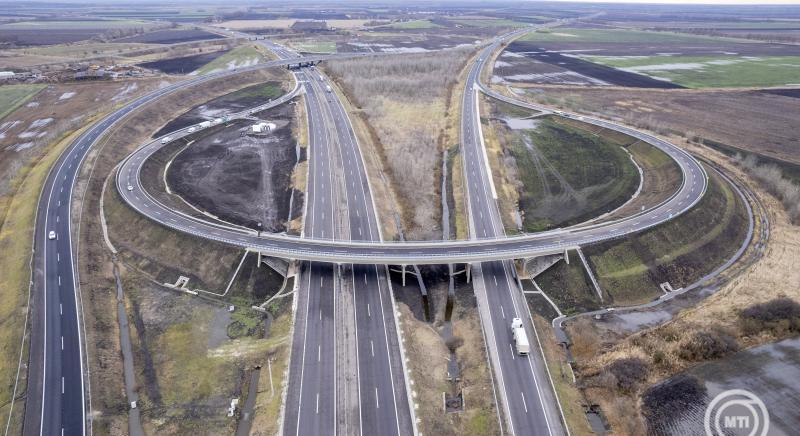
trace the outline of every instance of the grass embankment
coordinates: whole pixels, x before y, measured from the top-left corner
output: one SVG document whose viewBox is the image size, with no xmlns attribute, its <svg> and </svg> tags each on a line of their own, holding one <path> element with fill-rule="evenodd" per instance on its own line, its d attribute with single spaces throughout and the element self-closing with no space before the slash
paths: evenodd
<svg viewBox="0 0 800 436">
<path fill-rule="evenodd" d="M 195 71 L 195 74 L 202 75 L 214 72 L 235 69 L 239 67 L 243 67 L 256 64 L 264 60 L 264 54 L 255 47 L 250 45 L 246 45 L 232 50 L 213 60 Z"/>
<path fill-rule="evenodd" d="M 535 279 L 540 288 L 549 296 L 565 315 L 599 309 L 601 303 L 588 275 L 576 251 L 569 251 L 570 263 L 560 261 Z"/>
<path fill-rule="evenodd" d="M 444 303 L 443 299 L 433 325 L 415 318 L 410 309 L 404 303 L 399 305 L 408 363 L 409 376 L 414 382 L 411 388 L 414 393 L 414 401 L 420 405 L 415 411 L 419 421 L 418 428 L 422 434 L 442 434 L 477 435 L 499 434 L 498 422 L 484 342 L 481 333 L 480 321 L 471 290 L 457 291 L 460 295 L 454 309 L 452 320 L 453 336 L 447 343 L 437 330 L 442 323 Z M 457 385 L 462 388 L 465 402 L 465 411 L 458 413 L 446 413 L 443 409 L 443 392 L 452 392 L 451 384 L 446 379 L 449 352 L 448 344 L 454 345 L 461 372 L 461 382 Z"/>
<path fill-rule="evenodd" d="M 118 124 L 101 140 L 86 168 L 94 168 L 90 179 L 85 170 L 79 183 L 87 185 L 80 225 L 79 263 L 86 320 L 86 339 L 92 379 L 92 404 L 95 411 L 94 432 L 98 434 L 116 434 L 122 432 L 128 422 L 122 384 L 122 371 L 119 353 L 116 314 L 107 309 L 115 304 L 110 256 L 103 242 L 99 216 L 99 197 L 105 180 L 117 163 L 139 144 L 145 142 L 151 133 L 190 107 L 201 104 L 209 99 L 255 84 L 274 79 L 267 71 L 258 70 L 208 82 L 201 87 L 177 92 L 129 115 L 123 122 Z M 127 276 L 123 275 L 123 281 L 132 280 L 133 286 L 126 284 L 124 290 L 139 288 L 144 294 L 145 285 L 153 286 L 149 279 L 174 282 L 180 274 L 190 277 L 189 288 L 224 289 L 241 257 L 241 251 L 229 248 L 169 231 L 145 219 L 120 202 L 112 182 L 105 195 L 106 216 L 115 215 L 117 220 L 109 221 L 110 236 L 120 253 L 118 257 L 127 269 Z M 176 417 L 177 421 L 192 421 L 197 429 L 208 419 L 211 424 L 219 423 L 217 416 L 224 416 L 231 397 L 216 400 L 212 405 L 187 403 L 176 405 L 163 415 L 141 414 L 145 429 L 165 423 L 163 431 L 149 432 L 153 434 L 180 433 L 171 429 L 168 417 Z M 174 324 L 186 322 L 178 317 L 169 318 L 171 308 L 183 306 L 183 300 L 173 300 L 174 306 L 167 305 L 167 297 L 177 295 L 171 290 L 156 288 L 152 298 L 139 306 L 145 331 L 160 334 Z M 147 349 L 152 359 L 161 363 L 173 357 L 164 350 L 153 347 Z M 206 340 L 210 331 L 225 337 L 227 325 L 215 316 L 218 324 L 205 330 Z M 145 386 L 160 374 L 147 370 L 149 379 L 137 379 L 138 386 Z M 214 387 L 224 397 L 233 393 L 225 390 L 231 386 Z M 161 316 L 168 317 L 159 324 L 146 316 Z M 224 431 L 208 430 L 209 434 L 231 433 L 226 426 Z M 195 379 L 207 378 L 207 374 L 195 373 Z M 159 381 L 169 384 L 171 379 L 166 378 Z M 231 366 L 241 361 L 230 359 Z M 242 354 L 247 351 L 244 342 Z M 133 348 L 136 354 L 143 350 Z M 132 309 L 128 316 L 135 316 Z M 169 385 L 160 389 L 172 389 Z"/>
<path fill-rule="evenodd" d="M 503 225 L 507 233 L 517 233 L 519 230 L 517 221 L 520 197 L 518 181 L 521 175 L 517 164 L 504 148 L 504 143 L 499 136 L 505 133 L 496 128 L 496 122 L 490 122 L 490 116 L 492 109 L 489 98 L 481 95 L 480 120 L 483 136 L 483 143 L 488 161 L 497 196 L 497 202 L 500 212 Z M 480 177 L 477 173 L 471 177 Z M 486 235 L 475 235 L 482 238 Z"/>
<path fill-rule="evenodd" d="M 613 210 L 627 201 L 637 190 L 639 183 L 639 173 L 622 147 L 634 142 L 633 138 L 610 131 L 601 131 L 583 122 L 555 117 L 528 118 L 533 114 L 522 109 L 492 101 L 490 106 L 493 117 L 490 123 L 484 123 L 487 152 L 497 188 L 498 198 L 507 231 L 515 231 L 517 226 L 512 220 L 518 209 L 522 216 L 522 229 L 526 232 L 536 232 L 579 223 Z M 529 124 L 516 129 L 509 128 L 503 118 L 514 124 Z"/>
<path fill-rule="evenodd" d="M 539 336 L 547 366 L 549 369 L 554 388 L 570 434 L 577 436 L 589 436 L 595 434 L 590 426 L 584 411 L 585 401 L 574 380 L 574 375 L 563 348 L 555 342 L 555 337 L 552 326 L 549 321 L 538 315 L 533 315 L 534 323 Z"/>
<path fill-rule="evenodd" d="M 26 102 L 40 91 L 48 86 L 44 84 L 33 84 L 29 85 L 25 85 L 8 85 L 0 87 L 0 120 Z"/>
<path fill-rule="evenodd" d="M 282 393 L 286 382 L 287 368 L 291 345 L 291 332 L 292 316 L 289 309 L 286 313 L 273 320 L 270 331 L 270 343 L 266 352 L 267 358 L 271 363 L 261 367 L 258 392 L 254 412 L 255 414 L 251 431 L 252 436 L 263 436 L 276 434 L 280 425 L 279 419 L 282 400 Z M 272 372 L 270 376 L 270 364 Z"/>
<path fill-rule="evenodd" d="M 625 305 L 639 303 L 658 296 L 661 292 L 657 285 L 668 281 L 675 289 L 690 284 L 725 261 L 740 247 L 747 230 L 747 212 L 739 197 L 726 181 L 722 180 L 715 172 L 709 170 L 710 181 L 707 193 L 693 209 L 676 219 L 634 237 L 587 247 L 586 252 L 588 260 L 594 268 L 601 286 L 609 295 L 615 305 Z"/>
<path fill-rule="evenodd" d="M 732 188 L 715 173 L 709 172 L 711 177 L 708 191 L 701 201 L 690 211 L 665 224 L 627 238 L 584 247 L 584 252 L 603 292 L 604 301 L 600 300 L 577 255 L 570 252 L 570 265 L 560 262 L 536 278 L 537 283 L 555 302 L 565 314 L 579 313 L 607 306 L 622 306 L 643 303 L 663 294 L 658 284 L 668 282 L 676 289 L 692 283 L 722 264 L 740 247 L 747 230 L 747 219 L 745 206 Z"/>
<path fill-rule="evenodd" d="M 0 250 L 3 254 L 0 258 L 0 320 L 0 414 L 5 422 L 9 409 L 14 386 L 21 343 L 28 306 L 28 294 L 30 275 L 30 264 L 32 249 L 32 237 L 39 196 L 46 179 L 49 170 L 63 151 L 82 131 L 76 131 L 57 142 L 40 158 L 32 161 L 17 172 L 8 194 L 0 198 L 4 220 L 0 224 Z M 24 408 L 21 403 L 17 403 L 14 408 L 11 429 L 12 433 L 21 426 Z M 24 398 L 26 378 L 26 374 L 23 370 L 17 393 L 18 398 Z M 28 360 L 23 355 L 23 363 Z"/>
<path fill-rule="evenodd" d="M 644 433 L 645 424 L 640 410 L 654 399 L 669 400 L 664 389 L 650 389 L 657 383 L 708 361 L 723 358 L 737 350 L 761 345 L 797 335 L 800 318 L 798 314 L 800 271 L 796 266 L 796 260 L 800 254 L 800 227 L 791 224 L 779 200 L 772 196 L 729 159 L 714 151 L 691 145 L 692 151 L 710 158 L 754 192 L 769 217 L 769 239 L 761 259 L 743 269 L 737 279 L 729 281 L 708 298 L 684 310 L 667 323 L 621 339 L 615 334 L 603 336 L 589 319 L 584 318 L 568 326 L 574 342 L 572 352 L 580 364 L 580 376 L 589 388 L 586 392 L 588 399 L 599 404 L 615 432 Z M 683 391 L 675 391 L 671 398 L 685 398 Z M 666 406 L 661 412 L 670 414 L 673 410 Z M 614 371 L 633 367 L 636 371 Z"/>
</svg>

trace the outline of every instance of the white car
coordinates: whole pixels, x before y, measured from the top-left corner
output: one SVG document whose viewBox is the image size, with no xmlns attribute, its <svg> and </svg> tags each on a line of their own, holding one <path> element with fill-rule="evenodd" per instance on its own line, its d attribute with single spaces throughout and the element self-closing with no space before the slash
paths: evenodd
<svg viewBox="0 0 800 436">
<path fill-rule="evenodd" d="M 52 240 L 56 239 L 56 235 L 55 231 L 50 231 L 48 235 L 48 239 Z"/>
<path fill-rule="evenodd" d="M 133 186 L 131 185 L 127 185 L 127 189 L 128 191 L 132 191 L 133 190 Z"/>
</svg>

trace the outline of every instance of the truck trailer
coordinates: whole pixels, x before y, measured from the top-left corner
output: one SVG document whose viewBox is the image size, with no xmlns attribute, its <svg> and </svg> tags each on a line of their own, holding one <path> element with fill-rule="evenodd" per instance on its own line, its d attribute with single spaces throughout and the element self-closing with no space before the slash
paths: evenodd
<svg viewBox="0 0 800 436">
<path fill-rule="evenodd" d="M 514 318 L 512 321 L 511 326 L 513 338 L 517 353 L 520 355 L 528 355 L 530 351 L 530 346 L 525 328 L 524 329 L 523 321 L 519 318 Z"/>
</svg>

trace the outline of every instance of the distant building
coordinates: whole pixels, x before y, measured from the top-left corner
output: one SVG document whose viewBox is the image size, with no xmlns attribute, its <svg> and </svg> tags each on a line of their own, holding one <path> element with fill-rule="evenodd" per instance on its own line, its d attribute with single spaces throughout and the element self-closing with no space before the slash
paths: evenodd
<svg viewBox="0 0 800 436">
<path fill-rule="evenodd" d="M 321 32 L 329 30 L 327 24 L 324 20 L 299 20 L 294 22 L 291 27 L 292 30 L 298 32 Z"/>
</svg>

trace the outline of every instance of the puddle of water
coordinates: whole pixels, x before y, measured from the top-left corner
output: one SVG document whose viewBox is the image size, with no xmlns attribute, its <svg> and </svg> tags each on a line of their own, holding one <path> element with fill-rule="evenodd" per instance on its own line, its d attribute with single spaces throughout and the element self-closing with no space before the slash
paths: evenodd
<svg viewBox="0 0 800 436">
<path fill-rule="evenodd" d="M 505 118 L 502 118 L 506 125 L 513 130 L 535 129 L 539 126 L 540 121 L 536 119 L 526 118 L 514 118 L 509 117 Z"/>
<path fill-rule="evenodd" d="M 664 310 L 645 312 L 635 311 L 624 313 L 619 313 L 615 314 L 614 323 L 618 325 L 620 329 L 631 331 L 639 330 L 644 327 L 660 324 L 670 319 L 672 315 L 668 312 Z"/>
</svg>

